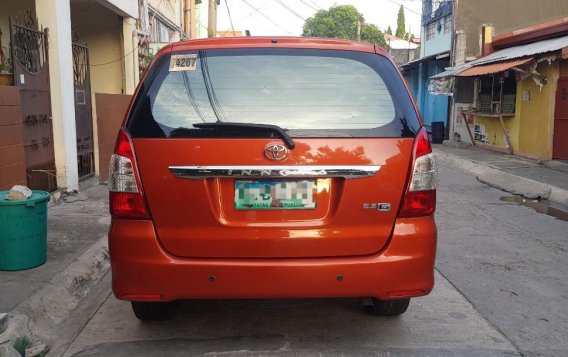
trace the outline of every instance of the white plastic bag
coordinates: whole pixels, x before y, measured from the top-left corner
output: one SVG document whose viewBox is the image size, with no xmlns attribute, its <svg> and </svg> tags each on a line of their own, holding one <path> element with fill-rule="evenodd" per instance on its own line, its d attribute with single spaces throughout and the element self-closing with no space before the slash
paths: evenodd
<svg viewBox="0 0 568 357">
<path fill-rule="evenodd" d="M 4 198 L 7 200 L 22 200 L 27 199 L 32 196 L 32 192 L 28 187 L 19 185 L 16 185 L 11 188 L 10 193 Z"/>
</svg>

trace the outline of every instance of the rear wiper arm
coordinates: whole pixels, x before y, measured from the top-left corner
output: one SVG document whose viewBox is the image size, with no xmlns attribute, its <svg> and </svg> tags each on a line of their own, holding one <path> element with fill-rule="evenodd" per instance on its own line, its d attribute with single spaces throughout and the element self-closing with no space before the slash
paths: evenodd
<svg viewBox="0 0 568 357">
<path fill-rule="evenodd" d="M 295 148 L 295 144 L 293 140 L 289 134 L 282 128 L 276 125 L 266 124 L 247 123 L 229 122 L 210 122 L 208 123 L 194 123 L 193 127 L 197 128 L 206 129 L 216 129 L 220 128 L 227 129 L 246 129 L 266 132 L 270 132 L 278 134 L 282 139 L 290 150 Z"/>
</svg>

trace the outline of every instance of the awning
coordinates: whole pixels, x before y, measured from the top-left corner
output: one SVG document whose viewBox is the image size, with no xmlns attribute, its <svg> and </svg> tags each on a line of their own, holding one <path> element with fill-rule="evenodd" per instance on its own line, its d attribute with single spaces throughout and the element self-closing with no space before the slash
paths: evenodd
<svg viewBox="0 0 568 357">
<path fill-rule="evenodd" d="M 439 59 L 440 56 L 445 56 L 446 54 L 448 58 L 449 56 L 449 52 L 443 52 L 441 53 L 432 55 L 416 59 L 412 61 L 399 65 L 399 68 L 404 69 L 413 67 L 418 65 L 423 62 L 433 60 Z"/>
<path fill-rule="evenodd" d="M 449 77 L 453 77 L 465 69 L 470 67 L 453 67 L 446 70 L 435 75 L 430 77 L 432 79 Z"/>
<path fill-rule="evenodd" d="M 568 46 L 568 36 L 561 37 L 549 39 L 511 47 L 499 50 L 488 55 L 475 60 L 447 70 L 429 78 L 437 78 L 457 76 L 462 76 L 464 72 L 475 67 L 484 67 L 490 64 L 501 63 L 506 63 L 503 61 L 513 61 L 530 58 L 531 59 L 539 55 L 558 51 Z M 485 74 L 496 73 L 497 71 L 493 72 L 486 72 Z M 484 75 L 482 74 L 475 74 L 478 75 Z M 469 76 L 474 76 L 470 74 Z"/>
<path fill-rule="evenodd" d="M 516 67 L 523 65 L 533 60 L 533 57 L 526 58 L 515 60 L 476 66 L 466 69 L 454 75 L 460 77 L 473 77 L 480 76 L 502 72 L 510 69 Z"/>
</svg>

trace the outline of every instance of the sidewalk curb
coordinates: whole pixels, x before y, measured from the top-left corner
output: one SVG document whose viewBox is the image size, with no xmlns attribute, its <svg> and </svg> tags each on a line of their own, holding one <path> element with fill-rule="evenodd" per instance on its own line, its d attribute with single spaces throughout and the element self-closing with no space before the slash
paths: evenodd
<svg viewBox="0 0 568 357">
<path fill-rule="evenodd" d="M 106 273 L 110 267 L 109 256 L 107 244 L 107 237 L 103 236 L 94 243 L 80 256 L 72 262 L 62 271 L 57 274 L 44 286 L 35 292 L 9 312 L 8 328 L 5 332 L 0 334 L 0 347 L 11 343 L 19 337 L 26 337 L 33 342 L 44 342 L 48 345 L 53 345 L 57 335 L 57 326 L 64 320 L 73 313 L 83 298 L 87 296 L 91 289 Z"/>
<path fill-rule="evenodd" d="M 568 205 L 568 191 L 548 184 L 512 174 L 496 169 L 475 161 L 462 158 L 455 155 L 442 152 L 438 150 L 434 150 L 436 159 L 441 163 L 475 175 L 480 182 L 513 194 L 533 199 L 538 198 L 546 199 L 559 204 Z"/>
</svg>

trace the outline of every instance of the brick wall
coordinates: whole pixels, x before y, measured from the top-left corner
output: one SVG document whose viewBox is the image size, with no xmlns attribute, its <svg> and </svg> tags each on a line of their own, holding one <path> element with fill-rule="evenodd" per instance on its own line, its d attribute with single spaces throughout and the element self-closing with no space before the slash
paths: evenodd
<svg viewBox="0 0 568 357">
<path fill-rule="evenodd" d="M 0 190 L 9 190 L 14 184 L 26 185 L 26 175 L 23 136 L 20 106 L 20 93 L 18 87 L 10 86 L 0 86 Z"/>
<path fill-rule="evenodd" d="M 122 123 L 131 98 L 131 95 L 107 94 L 96 93 L 95 96 L 97 130 L 98 152 L 98 169 L 100 182 L 105 182 L 108 178 L 108 167 L 110 158 L 113 152 L 118 132 Z"/>
</svg>

